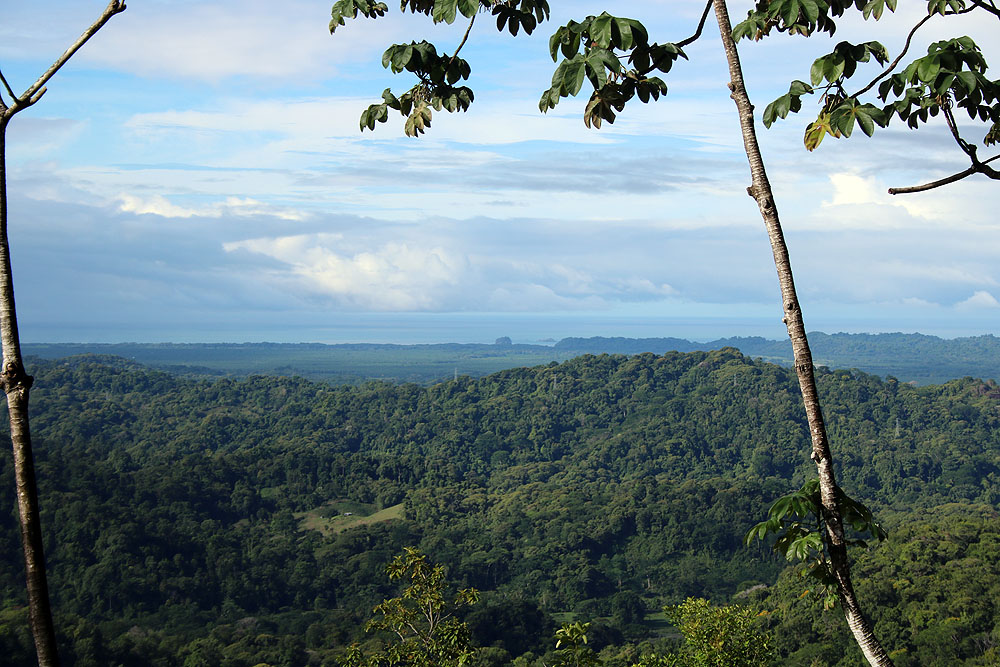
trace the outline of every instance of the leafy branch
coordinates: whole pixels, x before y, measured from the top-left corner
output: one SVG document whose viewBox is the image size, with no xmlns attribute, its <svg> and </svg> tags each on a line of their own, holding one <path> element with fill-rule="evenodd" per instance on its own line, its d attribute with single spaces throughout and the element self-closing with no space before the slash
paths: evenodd
<svg viewBox="0 0 1000 667">
<path fill-rule="evenodd" d="M 813 479 L 806 482 L 801 489 L 777 499 L 768 512 L 768 519 L 752 527 L 744 537 L 744 543 L 748 545 L 755 539 L 765 540 L 768 535 L 777 535 L 773 549 L 790 561 L 800 561 L 807 565 L 801 574 L 814 578 L 823 586 L 824 607 L 833 608 L 839 601 L 839 591 L 837 579 L 832 567 L 829 552 L 829 532 L 821 501 L 819 479 Z M 867 507 L 846 495 L 838 485 L 836 489 L 836 502 L 843 522 L 857 533 L 869 535 L 883 541 L 888 535 Z M 845 539 L 845 545 L 867 548 L 868 544 L 864 539 Z"/>
<path fill-rule="evenodd" d="M 928 0 L 926 15 L 909 31 L 901 53 L 855 93 L 847 93 L 846 82 L 857 73 L 857 65 L 873 58 L 883 66 L 888 62 L 888 53 L 884 46 L 874 41 L 861 44 L 839 43 L 832 52 L 815 60 L 810 71 L 810 83 L 793 81 L 787 93 L 767 106 L 763 116 L 765 127 L 802 109 L 801 97 L 819 91 L 821 106 L 818 116 L 805 130 L 804 145 L 810 151 L 817 148 L 825 136 L 850 137 L 855 124 L 868 136 L 872 136 L 876 126 L 885 128 L 895 116 L 913 130 L 939 115 L 943 116 L 957 144 L 970 160 L 971 166 L 959 173 L 921 186 L 889 189 L 890 194 L 925 191 L 978 173 L 1000 180 L 1000 173 L 988 165 L 994 158 L 979 160 L 975 147 L 961 136 L 953 115 L 953 108 L 965 109 L 971 119 L 990 124 L 982 139 L 984 147 L 1000 143 L 1000 80 L 987 79 L 988 66 L 975 42 L 968 36 L 932 43 L 926 54 L 898 70 L 916 32 L 935 16 L 955 16 L 982 9 L 1000 19 L 1000 12 L 993 1 L 973 0 Z M 836 24 L 832 17 L 840 16 L 852 5 L 861 11 L 865 19 L 880 20 L 885 9 L 896 10 L 896 0 L 864 0 L 828 2 L 821 0 L 760 0 L 745 20 L 734 29 L 734 37 L 760 39 L 772 30 L 807 36 L 817 31 L 835 32 Z M 859 100 L 877 85 L 882 107 Z"/>
<path fill-rule="evenodd" d="M 456 85 L 469 78 L 471 71 L 469 63 L 457 55 L 467 42 L 479 13 L 489 13 L 495 16 L 498 31 L 506 28 L 513 36 L 522 30 L 529 35 L 538 24 L 549 17 L 548 0 L 401 0 L 400 9 L 429 16 L 435 23 L 453 24 L 460 15 L 468 19 L 468 25 L 453 54 L 438 53 L 434 45 L 426 41 L 391 45 L 383 54 L 382 65 L 394 73 L 408 71 L 417 77 L 417 83 L 398 97 L 388 88 L 382 92 L 382 102 L 370 105 L 361 115 L 359 123 L 361 130 L 374 130 L 375 124 L 387 122 L 390 108 L 405 117 L 404 131 L 407 136 L 417 137 L 430 127 L 434 111 L 466 111 L 474 100 L 473 91 L 466 85 Z M 386 3 L 369 0 L 339 0 L 333 5 L 330 26 L 331 34 L 349 18 L 354 19 L 360 14 L 368 18 L 379 18 L 388 12 Z"/>
<path fill-rule="evenodd" d="M 558 64 L 552 78 L 551 87 L 542 94 L 538 107 L 543 113 L 556 107 L 561 98 L 578 95 L 586 78 L 594 90 L 584 112 L 584 122 L 587 127 L 600 128 L 603 120 L 613 124 L 617 112 L 622 111 L 629 100 L 636 96 L 644 103 L 667 94 L 667 86 L 658 76 L 649 76 L 655 71 L 667 74 L 678 57 L 688 58 L 675 43 L 650 44 L 646 28 L 634 19 L 615 17 L 605 12 L 598 16 L 589 16 L 581 22 L 571 21 L 557 30 L 549 40 L 551 58 Z M 631 67 L 622 65 L 623 58 Z"/>
</svg>

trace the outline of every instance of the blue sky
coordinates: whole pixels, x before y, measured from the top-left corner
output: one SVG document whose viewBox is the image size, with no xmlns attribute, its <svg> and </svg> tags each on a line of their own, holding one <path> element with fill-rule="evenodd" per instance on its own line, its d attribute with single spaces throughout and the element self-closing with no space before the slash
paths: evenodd
<svg viewBox="0 0 1000 667">
<path fill-rule="evenodd" d="M 41 103 L 16 117 L 8 131 L 8 181 L 13 256 L 22 338 L 27 341 L 490 341 L 505 334 L 523 343 L 572 335 L 678 336 L 703 339 L 726 335 L 783 336 L 778 288 L 767 239 L 754 202 L 745 194 L 749 176 L 714 23 L 668 76 L 669 94 L 657 104 L 628 108 L 614 125 L 591 131 L 582 125 L 582 99 L 540 115 L 536 102 L 552 76 L 547 37 L 566 20 L 601 12 L 610 2 L 553 2 L 553 18 L 528 39 L 499 35 L 488 20 L 478 21 L 463 55 L 470 61 L 476 100 L 467 114 L 436 114 L 429 133 L 418 139 L 404 137 L 399 116 L 372 132 L 358 132 L 358 115 L 389 86 L 401 93 L 412 83 L 381 68 L 381 53 L 390 43 L 426 38 L 451 53 L 464 27 L 438 26 L 390 7 L 390 15 L 377 21 L 358 20 L 328 34 L 330 0 L 273 2 L 250 0 L 137 0 L 109 23 L 52 81 Z M 918 331 L 948 336 L 998 333 L 1000 298 L 1000 188 L 977 177 L 925 194 L 891 197 L 885 189 L 939 178 L 966 167 L 942 123 L 916 134 L 896 125 L 871 139 L 828 140 L 812 155 L 801 147 L 805 113 L 759 133 L 786 233 L 808 329 L 827 331 Z M 0 68 L 17 91 L 25 89 L 104 8 L 101 0 L 14 2 L 0 3 Z M 761 111 L 835 42 L 778 37 L 740 46 L 750 94 Z M 658 41 L 682 39 L 692 33 L 703 3 L 680 0 L 613 3 L 614 13 L 642 20 Z M 924 3 L 901 3 L 899 15 L 879 24 L 845 23 L 836 40 L 880 39 L 894 56 Z M 954 18 L 933 22 L 918 34 L 918 43 L 969 33 L 997 63 L 997 26 Z M 749 2 L 731 2 L 733 19 L 743 16 Z"/>
</svg>

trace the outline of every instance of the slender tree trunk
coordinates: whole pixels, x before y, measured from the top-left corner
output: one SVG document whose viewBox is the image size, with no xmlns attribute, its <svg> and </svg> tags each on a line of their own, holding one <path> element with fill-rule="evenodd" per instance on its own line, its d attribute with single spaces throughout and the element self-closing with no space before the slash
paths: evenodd
<svg viewBox="0 0 1000 667">
<path fill-rule="evenodd" d="M 32 378 L 26 374 L 21 356 L 15 306 L 7 227 L 7 205 L 5 155 L 5 139 L 9 117 L 0 118 L 0 343 L 2 347 L 2 367 L 0 381 L 6 394 L 15 469 L 16 493 L 19 512 L 30 620 L 39 667 L 57 667 L 59 663 L 54 628 L 49 600 L 33 458 L 29 428 L 28 401 Z"/>
<path fill-rule="evenodd" d="M 16 493 L 18 503 L 30 620 L 39 667 L 58 667 L 59 661 L 49 598 L 29 423 L 29 394 L 33 379 L 25 372 L 19 342 L 8 235 L 8 205 L 6 183 L 5 141 L 7 128 L 13 116 L 38 102 L 46 90 L 44 86 L 75 53 L 115 15 L 127 9 L 124 0 L 110 0 L 96 21 L 21 95 L 15 94 L 6 78 L 0 73 L 0 155 L 0 346 L 2 350 L 2 365 L 0 369 L 0 382 L 6 395 L 14 462 Z M 4 92 L 12 99 L 9 105 L 3 99 Z"/>
<path fill-rule="evenodd" d="M 820 483 L 822 511 L 827 531 L 827 541 L 832 570 L 837 581 L 840 600 L 850 629 L 869 663 L 878 667 L 892 666 L 892 661 L 875 637 L 869 622 L 862 613 L 851 582 L 842 518 L 836 503 L 836 482 L 832 465 L 832 457 L 819 402 L 812 361 L 801 310 L 795 290 L 791 266 L 776 207 L 755 133 L 752 105 L 747 94 L 725 0 L 712 0 L 729 66 L 731 95 L 738 109 L 745 149 L 750 164 L 752 179 L 748 192 L 757 202 L 770 239 L 781 291 L 785 323 L 793 347 L 794 365 L 798 377 L 812 442 L 812 458 L 817 466 Z"/>
</svg>

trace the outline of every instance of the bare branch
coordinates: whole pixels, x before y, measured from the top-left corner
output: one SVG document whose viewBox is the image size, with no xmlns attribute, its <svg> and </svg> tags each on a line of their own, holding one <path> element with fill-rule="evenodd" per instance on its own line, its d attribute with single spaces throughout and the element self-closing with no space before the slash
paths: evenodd
<svg viewBox="0 0 1000 667">
<path fill-rule="evenodd" d="M 457 47 L 454 53 L 451 57 L 448 64 L 450 66 L 466 43 L 468 39 L 476 17 L 479 14 L 473 14 L 461 41 Z"/>
<path fill-rule="evenodd" d="M 921 185 L 895 188 L 889 188 L 888 193 L 892 195 L 918 193 L 944 186 L 963 179 L 977 172 L 973 166 L 965 170 L 942 179 Z"/>
<path fill-rule="evenodd" d="M 993 0 L 990 0 L 988 3 L 982 0 L 971 0 L 971 4 L 975 7 L 982 9 L 1000 18 L 1000 9 Z"/>
<path fill-rule="evenodd" d="M 0 70 L 0 81 L 3 85 L 6 91 L 11 98 L 13 104 L 17 99 L 17 95 L 13 91 L 10 85 Z M 1 104 L 5 110 L 6 106 L 3 101 L 2 97 L 0 97 L 0 106 Z"/>
<path fill-rule="evenodd" d="M 954 139 L 959 146 L 967 155 L 972 160 L 973 166 L 980 163 L 976 154 L 977 148 L 970 144 L 961 137 L 949 102 L 941 106 L 945 120 Z"/>
<path fill-rule="evenodd" d="M 882 79 L 891 73 L 900 62 L 905 55 L 909 48 L 916 31 L 932 18 L 932 15 L 928 15 L 919 21 L 911 30 L 908 35 L 903 48 L 899 55 L 892 62 L 887 68 L 863 88 L 852 96 L 856 98 L 868 91 L 878 83 Z"/>
<path fill-rule="evenodd" d="M 695 34 L 688 38 L 679 42 L 675 43 L 676 46 L 682 48 L 696 41 L 701 35 L 710 11 L 712 7 L 712 0 L 708 0 L 696 31 Z"/>
<path fill-rule="evenodd" d="M 981 173 L 994 180 L 1000 180 L 1000 172 L 988 166 L 988 163 L 1000 158 L 1000 154 L 982 162 L 977 162 L 965 170 L 947 177 L 925 184 L 913 186 L 894 188 L 889 188 L 888 193 L 893 195 L 900 194 L 909 194 L 923 192 L 956 182 L 977 173 Z"/>
<path fill-rule="evenodd" d="M 15 96 L 14 102 L 11 106 L 8 113 L 11 115 L 37 102 L 44 93 L 44 86 L 73 55 L 102 27 L 115 15 L 124 11 L 126 7 L 124 0 L 111 0 L 99 18 L 78 38 L 76 42 L 67 49 L 38 80 L 19 97 Z"/>
</svg>

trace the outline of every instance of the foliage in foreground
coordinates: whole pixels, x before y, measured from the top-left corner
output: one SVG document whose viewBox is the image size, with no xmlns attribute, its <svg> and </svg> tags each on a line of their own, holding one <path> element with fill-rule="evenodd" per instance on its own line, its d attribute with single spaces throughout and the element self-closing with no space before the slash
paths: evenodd
<svg viewBox="0 0 1000 667">
<path fill-rule="evenodd" d="M 387 599 L 374 608 L 374 616 L 366 625 L 367 632 L 387 631 L 392 639 L 365 650 L 357 643 L 351 645 L 339 661 L 340 667 L 463 667 L 470 664 L 478 651 L 472 646 L 468 623 L 458 620 L 454 614 L 461 608 L 478 602 L 478 592 L 471 589 L 458 590 L 452 601 L 447 594 L 444 567 L 432 564 L 417 548 L 407 547 L 385 568 L 390 580 L 409 580 L 400 597 Z M 706 599 L 687 598 L 682 604 L 665 608 L 666 615 L 685 639 L 680 651 L 663 655 L 645 654 L 629 667 L 766 667 L 775 656 L 770 637 L 762 632 L 756 611 L 739 605 L 715 607 Z M 555 648 L 541 664 L 553 667 L 600 667 L 605 663 L 589 645 L 590 622 L 565 622 L 555 633 Z"/>
<path fill-rule="evenodd" d="M 996 557 L 1000 544 L 1000 516 L 994 506 L 952 504 L 939 507 L 930 515 L 911 514 L 895 526 L 888 539 L 877 548 L 857 553 L 856 565 L 859 593 L 872 600 L 872 622 L 892 650 L 892 659 L 898 667 L 948 666 L 961 665 L 968 667 L 1000 664 L 1000 562 Z M 861 654 L 852 644 L 835 615 L 823 611 L 812 596 L 803 593 L 801 579 L 792 569 L 787 569 L 769 591 L 750 596 L 771 613 L 764 616 L 777 650 L 780 664 L 828 667 L 852 667 L 862 664 Z"/>
<path fill-rule="evenodd" d="M 768 536 L 774 535 L 773 549 L 791 562 L 798 561 L 806 564 L 802 574 L 810 576 L 822 589 L 825 609 L 832 609 L 840 602 L 834 573 L 830 565 L 828 531 L 820 501 L 819 480 L 814 478 L 806 482 L 801 489 L 779 498 L 769 509 L 768 519 L 755 525 L 745 536 L 744 541 L 749 546 L 755 539 L 766 540 Z M 870 535 L 883 542 L 887 537 L 887 533 L 875 519 L 869 509 L 836 487 L 836 501 L 845 525 L 857 533 Z M 847 545 L 867 548 L 867 544 L 862 538 L 847 539 Z"/>
<path fill-rule="evenodd" d="M 368 632 L 385 631 L 396 636 L 394 641 L 365 656 L 358 644 L 353 644 L 341 662 L 342 667 L 463 667 L 473 655 L 468 624 L 457 619 L 454 614 L 458 609 L 478 602 L 478 592 L 474 589 L 460 589 L 451 600 L 447 599 L 443 566 L 430 564 L 426 556 L 413 547 L 408 547 L 385 568 L 390 580 L 408 580 L 408 584 L 399 597 L 387 599 L 374 608 L 375 617 L 365 626 Z"/>
</svg>

